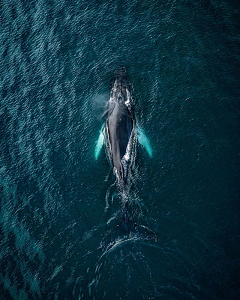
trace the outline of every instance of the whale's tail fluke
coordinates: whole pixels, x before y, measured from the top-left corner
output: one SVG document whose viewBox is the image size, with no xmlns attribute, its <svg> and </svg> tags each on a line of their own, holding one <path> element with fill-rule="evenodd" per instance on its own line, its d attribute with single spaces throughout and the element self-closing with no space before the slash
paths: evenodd
<svg viewBox="0 0 240 300">
<path fill-rule="evenodd" d="M 134 214 L 134 209 L 133 205 L 130 200 L 128 193 L 124 190 L 121 196 L 122 196 L 122 210 L 118 217 L 116 221 L 115 226 L 110 229 L 102 240 L 100 246 L 103 251 L 107 251 L 119 245 L 123 242 L 138 241 L 157 241 L 157 234 L 146 226 L 141 224 L 135 219 Z"/>
<path fill-rule="evenodd" d="M 157 242 L 158 238 L 156 233 L 152 230 L 147 227 L 147 226 L 134 223 L 131 219 L 125 220 L 125 216 L 124 215 L 124 219 L 118 224 L 113 228 L 107 231 L 106 235 L 104 237 L 101 241 L 100 246 L 99 248 L 103 251 L 110 251 L 110 250 L 115 248 L 119 245 L 126 242 Z"/>
</svg>

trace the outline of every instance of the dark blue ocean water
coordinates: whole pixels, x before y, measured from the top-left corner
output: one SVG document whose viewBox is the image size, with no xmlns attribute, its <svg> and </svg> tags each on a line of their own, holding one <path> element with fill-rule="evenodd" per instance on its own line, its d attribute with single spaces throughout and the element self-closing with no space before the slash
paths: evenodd
<svg viewBox="0 0 240 300">
<path fill-rule="evenodd" d="M 0 299 L 207 299 L 240 299 L 240 217 L 239 194 L 240 164 L 239 49 L 239 1 L 127 1 L 1 0 L 0 5 L 0 89 L 1 93 L 0 120 Z M 114 177 L 103 150 L 98 160 L 94 160 L 94 147 L 103 122 L 102 116 L 114 73 L 119 67 L 125 67 L 131 80 L 137 120 L 150 140 L 153 150 L 153 157 L 149 158 L 145 150 L 138 144 L 131 194 L 135 222 L 148 227 L 157 234 L 158 240 L 147 240 L 137 232 L 126 237 L 122 231 L 109 235 L 121 219 L 121 199 L 118 195 Z"/>
</svg>

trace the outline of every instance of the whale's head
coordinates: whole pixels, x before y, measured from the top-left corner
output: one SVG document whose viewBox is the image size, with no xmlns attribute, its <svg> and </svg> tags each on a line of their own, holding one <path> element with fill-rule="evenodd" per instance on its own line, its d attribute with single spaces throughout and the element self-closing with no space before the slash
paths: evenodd
<svg viewBox="0 0 240 300">
<path fill-rule="evenodd" d="M 120 71 L 118 72 L 117 72 L 114 80 L 112 89 L 111 91 L 110 100 L 114 102 L 121 103 L 125 103 L 130 100 L 130 86 L 129 81 L 126 75 L 126 72 L 124 71 Z"/>
</svg>

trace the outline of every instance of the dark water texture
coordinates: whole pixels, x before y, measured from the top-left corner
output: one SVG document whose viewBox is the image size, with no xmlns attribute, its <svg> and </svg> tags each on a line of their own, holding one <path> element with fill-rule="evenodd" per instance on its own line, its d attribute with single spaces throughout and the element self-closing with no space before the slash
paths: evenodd
<svg viewBox="0 0 240 300">
<path fill-rule="evenodd" d="M 42 0 L 36 1 L 2 0 L 0 4 L 0 57 L 1 95 L 0 118 L 0 192 L 1 198 L 0 229 L 0 299 L 240 299 L 240 268 L 239 143 L 240 122 L 239 117 L 239 1 L 87 1 Z M 98 161 L 94 160 L 94 147 L 103 121 L 101 115 L 109 94 L 110 85 L 114 72 L 120 66 L 125 66 L 131 79 L 137 119 L 152 143 L 153 158 L 149 158 L 143 148 L 138 144 L 136 164 L 132 181 L 131 194 L 136 223 L 150 227 L 157 235 L 159 240 L 147 240 L 137 232 L 126 237 L 121 231 L 109 238 L 104 236 L 119 223 L 121 200 L 117 193 L 114 177 L 103 150 Z M 102 240 L 106 247 L 101 249 Z"/>
</svg>

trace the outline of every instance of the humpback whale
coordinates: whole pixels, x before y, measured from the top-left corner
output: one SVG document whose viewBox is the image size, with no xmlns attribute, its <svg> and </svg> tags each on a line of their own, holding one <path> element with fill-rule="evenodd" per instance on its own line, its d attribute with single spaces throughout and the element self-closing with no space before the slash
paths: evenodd
<svg viewBox="0 0 240 300">
<path fill-rule="evenodd" d="M 133 101 L 131 94 L 131 87 L 129 79 L 127 78 L 125 70 L 117 72 L 110 93 L 110 97 L 106 107 L 106 121 L 103 125 L 100 131 L 99 137 L 96 144 L 95 151 L 95 159 L 98 159 L 101 149 L 104 144 L 106 145 L 106 153 L 116 177 L 117 186 L 122 198 L 122 209 L 124 218 L 122 224 L 124 229 L 129 233 L 133 230 L 144 236 L 144 239 L 150 236 L 156 239 L 156 234 L 145 226 L 136 224 L 133 220 L 133 218 L 129 218 L 129 202 L 130 198 L 129 193 L 131 177 L 131 171 L 134 167 L 137 147 L 136 146 L 138 141 L 146 149 L 150 157 L 152 157 L 152 149 L 150 143 L 143 130 L 137 123 L 135 116 Z"/>
<path fill-rule="evenodd" d="M 136 140 L 145 147 L 150 157 L 152 156 L 152 150 L 148 139 L 137 123 L 135 118 L 133 100 L 131 94 L 131 87 L 130 82 L 126 75 L 126 71 L 120 71 L 116 74 L 110 93 L 110 97 L 107 105 L 105 114 L 106 116 L 106 122 L 101 128 L 99 137 L 95 149 L 95 159 L 97 159 L 104 143 L 106 146 L 106 152 L 116 177 L 119 189 L 124 199 L 127 199 L 126 194 L 129 181 L 130 169 L 134 162 L 136 155 Z"/>
<path fill-rule="evenodd" d="M 107 114 L 106 129 L 107 145 L 108 155 L 112 163 L 119 187 L 124 189 L 127 182 L 129 167 L 131 164 L 134 157 L 132 154 L 134 134 L 135 120 L 132 107 L 132 102 L 130 94 L 129 87 L 126 77 L 122 75 L 118 75 L 115 80 L 113 86 L 108 104 Z"/>
</svg>

